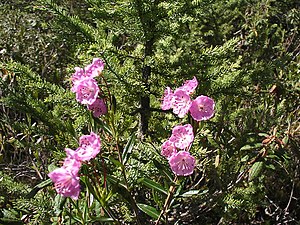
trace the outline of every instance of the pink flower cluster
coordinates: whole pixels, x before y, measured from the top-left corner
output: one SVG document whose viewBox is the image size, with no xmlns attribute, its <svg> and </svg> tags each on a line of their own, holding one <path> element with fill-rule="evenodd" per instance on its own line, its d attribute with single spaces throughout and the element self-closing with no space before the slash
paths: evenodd
<svg viewBox="0 0 300 225">
<path fill-rule="evenodd" d="M 214 113 L 214 107 L 215 105 L 214 100 L 206 96 L 202 95 L 191 101 L 190 95 L 194 92 L 198 85 L 199 84 L 195 76 L 192 80 L 187 80 L 182 86 L 178 88 L 173 92 L 171 88 L 167 87 L 164 92 L 163 100 L 161 106 L 162 109 L 165 110 L 173 109 L 173 113 L 178 115 L 178 117 L 182 118 L 189 112 L 193 119 L 197 121 L 207 120 L 213 117 Z M 192 174 L 195 166 L 195 158 L 190 154 L 189 150 L 194 139 L 193 127 L 189 124 L 184 125 L 180 125 L 173 128 L 171 137 L 166 141 L 162 145 L 161 154 L 167 158 L 170 166 L 172 170 L 176 175 L 181 176 L 187 176 Z"/>
<path fill-rule="evenodd" d="M 195 158 L 189 153 L 189 149 L 194 139 L 193 128 L 189 123 L 185 125 L 178 125 L 173 128 L 171 137 L 163 143 L 161 153 L 164 156 L 169 160 L 170 167 L 175 174 L 181 176 L 187 176 L 193 173 L 195 165 Z M 179 151 L 176 150 L 179 149 Z"/>
<path fill-rule="evenodd" d="M 173 109 L 173 113 L 178 115 L 179 118 L 183 118 L 189 111 L 193 119 L 197 121 L 207 120 L 213 117 L 214 113 L 214 107 L 215 105 L 214 100 L 206 96 L 202 95 L 193 100 L 191 100 L 190 96 L 195 90 L 198 85 L 198 82 L 195 76 L 192 80 L 187 80 L 182 86 L 178 88 L 173 92 L 171 88 L 167 87 L 164 92 L 163 100 L 161 106 L 162 109 L 165 110 Z"/>
<path fill-rule="evenodd" d="M 73 74 L 71 79 L 72 83 L 71 91 L 76 93 L 76 100 L 82 104 L 87 105 L 88 110 L 92 111 L 94 117 L 98 117 L 107 113 L 107 107 L 103 98 L 99 98 L 99 94 L 101 94 L 99 87 L 96 80 L 94 78 L 102 72 L 104 68 L 104 62 L 98 58 L 94 58 L 92 64 L 87 65 L 84 69 L 75 66 L 75 73 Z"/>
<path fill-rule="evenodd" d="M 70 149 L 65 147 L 65 149 L 67 156 L 64 161 L 63 166 L 52 171 L 48 175 L 53 182 L 57 193 L 65 197 L 70 197 L 73 199 L 77 200 L 80 192 L 79 175 L 78 173 L 80 168 L 83 161 L 88 161 L 93 158 L 100 152 L 101 146 L 101 141 L 99 136 L 91 131 L 90 135 L 84 135 L 80 137 L 79 142 L 79 147 L 75 150 Z"/>
</svg>

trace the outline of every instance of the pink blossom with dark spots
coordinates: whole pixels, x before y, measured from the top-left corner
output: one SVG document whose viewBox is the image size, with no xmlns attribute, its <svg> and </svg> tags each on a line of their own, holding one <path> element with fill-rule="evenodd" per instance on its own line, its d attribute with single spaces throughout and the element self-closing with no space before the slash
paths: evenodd
<svg viewBox="0 0 300 225">
<path fill-rule="evenodd" d="M 161 154 L 167 158 L 171 157 L 174 153 L 177 153 L 176 147 L 175 147 L 174 143 L 169 140 L 165 141 L 162 145 L 162 147 Z"/>
<path fill-rule="evenodd" d="M 72 92 L 76 92 L 77 86 L 79 82 L 79 81 L 87 77 L 85 73 L 84 69 L 77 67 L 73 68 L 75 69 L 75 73 L 73 74 L 71 78 L 72 84 L 71 90 Z"/>
<path fill-rule="evenodd" d="M 98 96 L 99 91 L 100 91 L 96 81 L 92 78 L 85 78 L 77 82 L 76 87 L 72 90 L 76 93 L 76 100 L 82 104 L 85 104 L 90 105 L 94 103 Z"/>
<path fill-rule="evenodd" d="M 191 104 L 191 100 L 190 97 L 185 91 L 181 90 L 178 90 L 174 92 L 172 99 L 172 103 L 173 113 L 178 115 L 179 118 L 183 118 L 188 112 Z"/>
<path fill-rule="evenodd" d="M 194 100 L 192 102 L 190 109 L 189 108 L 190 113 L 194 120 L 198 121 L 207 120 L 213 117 L 214 113 L 214 109 L 215 105 L 214 100 L 206 96 L 200 95 L 202 96 L 199 96 Z"/>
<path fill-rule="evenodd" d="M 193 93 L 197 87 L 198 86 L 198 82 L 196 78 L 197 77 L 193 77 L 193 78 L 194 79 L 185 81 L 183 85 L 174 91 L 179 90 L 181 90 L 186 92 L 189 95 Z"/>
<path fill-rule="evenodd" d="M 180 149 L 185 149 L 190 146 L 194 139 L 193 129 L 191 125 L 189 124 L 187 124 L 182 126 L 183 125 L 176 126 L 173 128 L 171 138 L 170 136 L 169 140 L 174 143 L 175 147 L 179 148 Z"/>
<path fill-rule="evenodd" d="M 78 173 L 79 170 L 81 166 L 81 162 L 79 159 L 78 161 L 77 152 L 71 149 L 67 148 L 65 148 L 65 153 L 66 151 L 67 156 L 64 161 L 63 166 L 65 168 L 71 168 L 74 173 Z"/>
<path fill-rule="evenodd" d="M 91 64 L 90 64 L 85 67 L 85 72 L 90 75 L 88 76 L 95 77 L 97 76 L 103 71 L 104 67 L 104 62 L 99 58 L 94 58 Z"/>
<path fill-rule="evenodd" d="M 179 176 L 187 176 L 192 174 L 195 166 L 195 159 L 189 152 L 185 151 L 179 151 L 179 152 L 172 155 L 169 159 L 169 164 L 171 168 L 174 173 L 175 174 Z"/>
<path fill-rule="evenodd" d="M 58 168 L 48 174 L 48 175 L 53 182 L 54 182 L 54 186 L 57 193 L 65 197 L 70 197 L 75 200 L 77 200 L 79 195 L 80 191 L 79 177 L 77 172 L 76 172 L 78 168 L 76 167 L 74 168 L 70 166 L 66 167 L 64 167 Z"/>
<path fill-rule="evenodd" d="M 87 106 L 88 110 L 92 111 L 94 117 L 100 117 L 101 115 L 105 115 L 107 112 L 107 107 L 105 102 L 104 99 L 101 99 L 97 98 L 93 104 Z"/>
<path fill-rule="evenodd" d="M 80 137 L 79 142 L 80 147 L 76 149 L 76 159 L 80 161 L 87 161 L 93 158 L 95 158 L 100 151 L 101 147 L 101 141 L 99 136 L 93 132 L 91 132 L 90 135 L 84 135 Z"/>
</svg>

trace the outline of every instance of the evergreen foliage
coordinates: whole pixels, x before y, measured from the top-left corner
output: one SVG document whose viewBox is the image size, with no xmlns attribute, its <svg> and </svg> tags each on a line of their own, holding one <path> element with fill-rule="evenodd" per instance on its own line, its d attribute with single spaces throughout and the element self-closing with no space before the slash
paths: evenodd
<svg viewBox="0 0 300 225">
<path fill-rule="evenodd" d="M 14 218 L 14 222 L 34 224 L 41 220 L 45 224 L 60 220 L 64 225 L 86 220 L 96 224 L 103 224 L 117 217 L 126 224 L 134 224 L 131 194 L 133 192 L 141 218 L 149 223 L 153 220 L 150 215 L 163 208 L 166 190 L 174 185 L 171 172 L 166 161 L 159 155 L 161 143 L 169 136 L 170 130 L 180 122 L 171 112 L 161 112 L 160 99 L 166 86 L 173 88 L 196 75 L 199 83 L 196 95 L 206 94 L 216 100 L 217 113 L 211 122 L 201 123 L 192 150 L 198 160 L 194 175 L 180 181 L 167 217 L 172 224 L 229 224 L 296 224 L 300 219 L 299 197 L 300 120 L 300 81 L 299 42 L 300 6 L 297 0 L 272 1 L 240 0 L 221 1 L 195 0 L 191 1 L 99 0 L 64 1 L 48 0 L 21 2 L 15 0 L 13 5 L 6 2 L 0 3 L 1 18 L 7 15 L 7 19 L 0 22 L 0 53 L 2 57 L 0 83 L 0 153 L 1 171 L 16 168 L 24 163 L 31 171 L 21 173 L 15 182 L 1 173 L 0 197 L 1 201 L 0 219 Z M 96 128 L 104 136 L 102 156 L 93 163 L 101 175 L 107 173 L 108 186 L 113 191 L 109 193 L 103 188 L 96 200 L 84 199 L 77 203 L 59 198 L 52 190 L 45 188 L 49 195 L 39 194 L 28 200 L 22 199 L 29 187 L 23 188 L 21 181 L 28 183 L 27 175 L 35 177 L 34 184 L 46 179 L 48 171 L 64 156 L 63 148 L 76 146 L 78 136 Z M 74 71 L 73 67 L 85 65 L 94 57 L 101 57 L 105 62 L 104 76 L 113 96 L 112 112 L 106 117 L 108 124 L 93 119 L 89 112 L 74 100 L 74 94 L 69 91 L 69 78 Z M 90 192 L 88 176 L 94 171 L 87 166 L 81 169 L 87 180 L 81 180 L 84 191 Z M 115 147 L 124 152 L 124 169 L 118 158 Z M 122 169 L 126 170 L 127 184 L 123 181 Z M 88 203 L 90 207 L 88 217 L 83 217 Z M 15 200 L 8 204 L 6 195 Z M 72 208 L 76 214 L 72 217 L 69 212 Z M 109 138 L 108 134 L 116 135 L 117 139 Z M 14 185 L 17 191 L 8 189 Z M 110 206 L 114 213 L 106 211 Z M 25 213 L 22 208 L 29 208 Z"/>
</svg>

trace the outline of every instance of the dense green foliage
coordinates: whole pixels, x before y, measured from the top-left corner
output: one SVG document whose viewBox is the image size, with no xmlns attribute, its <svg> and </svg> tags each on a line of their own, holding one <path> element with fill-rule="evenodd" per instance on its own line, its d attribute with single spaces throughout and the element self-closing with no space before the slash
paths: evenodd
<svg viewBox="0 0 300 225">
<path fill-rule="evenodd" d="M 216 1 L 199 0 L 187 1 L 106 0 L 22 1 L 0 2 L 0 69 L 0 161 L 0 223 L 57 224 L 73 224 L 80 221 L 92 221 L 96 224 L 108 223 L 117 216 L 122 223 L 135 224 L 132 195 L 137 203 L 140 218 L 148 223 L 155 218 L 155 213 L 163 208 L 166 192 L 174 185 L 167 161 L 159 154 L 162 142 L 167 139 L 173 126 L 182 122 L 173 113 L 160 110 L 160 99 L 166 86 L 176 88 L 185 80 L 196 76 L 199 82 L 196 95 L 204 94 L 216 99 L 216 114 L 212 121 L 201 123 L 192 150 L 193 155 L 197 158 L 197 166 L 192 176 L 180 179 L 177 183 L 173 201 L 167 215 L 170 224 L 297 224 L 300 220 L 300 189 L 299 170 L 300 148 L 300 36 L 299 32 L 300 18 L 299 2 L 295 0 L 273 1 L 242 0 Z M 88 175 L 93 173 L 91 165 L 99 170 L 100 187 L 91 194 L 97 200 L 81 199 L 77 203 L 57 197 L 47 182 L 30 191 L 36 185 L 47 179 L 47 173 L 59 164 L 64 157 L 64 147 L 76 147 L 78 137 L 91 130 L 99 131 L 103 143 L 101 156 L 81 170 L 83 174 L 82 185 L 85 192 L 90 192 L 89 181 L 97 182 Z M 101 57 L 105 62 L 104 76 L 111 96 L 110 113 L 103 118 L 94 120 L 88 111 L 76 101 L 70 90 L 69 78 L 75 66 L 84 66 L 94 57 Z M 124 153 L 120 164 L 117 153 L 120 149 Z M 103 188 L 106 179 L 103 174 L 107 175 L 108 189 Z M 183 121 L 188 122 L 191 118 L 185 117 Z"/>
</svg>

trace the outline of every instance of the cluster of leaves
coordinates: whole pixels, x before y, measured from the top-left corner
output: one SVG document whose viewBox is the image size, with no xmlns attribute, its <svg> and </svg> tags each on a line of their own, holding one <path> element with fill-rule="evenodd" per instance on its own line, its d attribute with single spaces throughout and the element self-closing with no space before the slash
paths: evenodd
<svg viewBox="0 0 300 225">
<path fill-rule="evenodd" d="M 49 190 L 52 199 L 59 207 L 55 214 L 61 223 L 112 222 L 116 217 L 127 223 L 134 223 L 131 194 L 137 203 L 139 217 L 146 221 L 157 218 L 170 188 L 176 185 L 172 206 L 165 219 L 182 224 L 198 224 L 199 219 L 205 224 L 251 223 L 255 222 L 278 223 L 294 223 L 300 219 L 299 198 L 300 119 L 299 107 L 300 103 L 299 30 L 299 3 L 295 1 L 249 0 L 212 1 L 202 0 L 169 2 L 165 1 L 125 0 L 107 1 L 86 0 L 76 1 L 47 1 L 32 4 L 26 13 L 21 11 L 20 2 L 11 5 L 1 2 L 1 9 L 9 16 L 0 23 L 2 37 L 1 50 L 5 60 L 2 64 L 0 103 L 3 107 L 0 123 L 1 152 L 4 163 L 12 161 L 27 161 L 41 178 L 45 179 L 50 161 L 63 158 L 62 148 L 75 146 L 79 135 L 92 129 L 97 130 L 103 135 L 103 155 L 93 163 L 99 172 L 107 175 L 107 181 L 101 174 L 98 189 L 88 186 L 94 172 L 88 165 L 82 171 L 86 176 L 82 185 L 88 197 L 75 203 L 61 199 Z M 159 100 L 166 86 L 176 86 L 195 75 L 200 82 L 197 94 L 205 93 L 216 100 L 217 114 L 211 122 L 200 125 L 192 151 L 199 160 L 194 175 L 175 184 L 167 164 L 159 154 L 161 142 L 169 136 L 170 129 L 179 122 L 170 112 L 162 113 L 159 109 Z M 89 113 L 76 103 L 64 79 L 70 76 L 74 66 L 86 65 L 94 56 L 104 58 L 106 65 L 103 76 L 107 78 L 109 88 L 114 95 L 112 111 L 107 117 L 106 125 L 99 120 L 93 121 Z M 135 138 L 138 126 L 146 121 L 138 118 L 146 117 L 149 124 L 146 139 L 140 141 Z M 11 59 L 29 65 L 25 66 L 11 61 Z M 117 148 L 123 155 L 122 159 L 118 158 Z M 35 27 L 41 30 L 37 34 L 33 31 Z M 108 182 L 107 189 L 103 188 L 104 182 Z M 53 23 L 47 24 L 48 16 Z M 32 13 L 33 8 L 39 17 Z M 64 70 L 67 64 L 70 70 Z"/>
<path fill-rule="evenodd" d="M 0 170 L 0 191 L 5 194 L 0 196 L 0 224 L 24 224 L 24 221 L 30 222 L 30 224 L 38 224 L 42 221 L 47 224 L 51 223 L 50 222 L 50 218 L 54 215 L 56 208 L 53 201 L 49 197 L 48 193 L 44 192 L 39 192 L 35 198 L 29 198 L 28 194 L 32 188 L 30 186 L 20 182 L 15 181 L 12 177 L 13 174 L 5 174 Z"/>
</svg>

